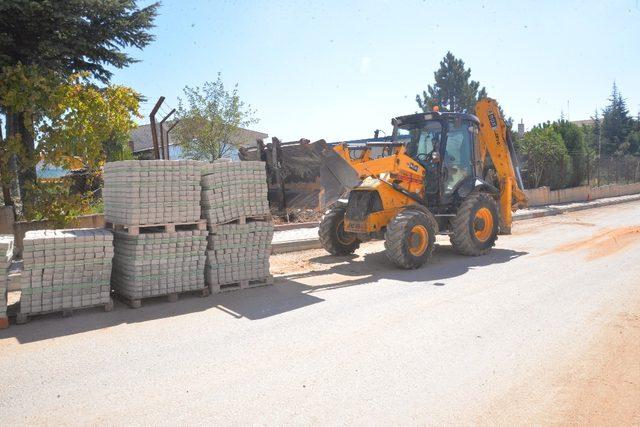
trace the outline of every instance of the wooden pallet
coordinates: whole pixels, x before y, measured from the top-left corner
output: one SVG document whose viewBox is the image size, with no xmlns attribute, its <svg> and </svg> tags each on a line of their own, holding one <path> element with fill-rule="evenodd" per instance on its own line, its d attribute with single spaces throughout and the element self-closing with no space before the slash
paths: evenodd
<svg viewBox="0 0 640 427">
<path fill-rule="evenodd" d="M 121 295 L 115 292 L 113 294 L 115 298 L 122 302 L 126 304 L 131 308 L 136 309 L 142 307 L 142 301 L 144 300 L 160 298 L 166 298 L 168 302 L 175 302 L 179 300 L 179 295 L 190 294 L 196 294 L 201 297 L 206 297 L 210 295 L 210 291 L 209 287 L 205 287 L 205 288 L 197 290 L 193 290 L 176 293 L 171 293 L 163 295 L 158 295 L 134 299 Z"/>
<path fill-rule="evenodd" d="M 126 233 L 134 236 L 143 233 L 161 232 L 170 233 L 174 233 L 177 231 L 206 230 L 207 228 L 206 220 L 202 219 L 196 222 L 174 223 L 151 224 L 147 225 L 138 225 L 134 226 L 128 225 L 115 224 L 108 222 L 105 223 L 105 228 Z"/>
<path fill-rule="evenodd" d="M 105 312 L 109 312 L 113 310 L 114 304 L 111 298 L 108 303 L 99 304 L 87 306 L 82 307 L 73 309 L 61 309 L 51 310 L 43 312 L 33 313 L 25 314 L 27 313 L 16 313 L 16 324 L 24 324 L 29 322 L 33 316 L 37 317 L 43 315 L 54 313 L 62 313 L 63 317 L 71 317 L 74 311 L 81 310 L 89 309 L 90 308 L 103 307 Z"/>
<path fill-rule="evenodd" d="M 273 276 L 269 276 L 265 278 L 257 280 L 244 280 L 236 282 L 232 282 L 224 284 L 210 284 L 209 287 L 211 293 L 218 293 L 234 291 L 236 290 L 252 288 L 264 286 L 273 285 L 274 281 Z"/>
<path fill-rule="evenodd" d="M 208 230 L 212 232 L 216 231 L 218 226 L 233 224 L 242 225 L 253 222 L 271 222 L 272 218 L 271 214 L 264 214 L 266 215 L 246 216 L 241 216 L 238 218 L 221 223 L 217 224 L 211 224 L 207 226 Z"/>
</svg>

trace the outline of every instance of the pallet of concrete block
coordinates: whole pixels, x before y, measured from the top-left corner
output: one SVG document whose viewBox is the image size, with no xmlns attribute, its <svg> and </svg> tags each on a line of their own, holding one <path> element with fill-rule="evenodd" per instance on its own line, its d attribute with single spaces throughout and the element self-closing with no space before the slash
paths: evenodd
<svg viewBox="0 0 640 427">
<path fill-rule="evenodd" d="M 272 222 L 254 221 L 243 224 L 230 224 L 218 225 L 214 232 L 210 232 L 208 240 L 205 276 L 207 285 L 213 293 L 242 289 L 273 284 L 273 279 L 269 271 L 269 257 L 274 228 Z"/>
<path fill-rule="evenodd" d="M 115 294 L 132 308 L 140 307 L 143 299 L 162 296 L 167 296 L 169 301 L 175 301 L 181 293 L 197 292 L 202 296 L 207 296 L 209 291 L 204 282 L 205 254 L 207 242 L 207 230 L 189 230 L 170 233 L 156 232 L 143 232 L 137 236 L 123 232 L 114 232 L 114 245 L 115 251 L 111 284 Z"/>
<path fill-rule="evenodd" d="M 200 202 L 200 186 L 202 162 L 187 160 L 130 160 L 106 163 L 104 167 L 104 186 L 103 191 L 105 220 L 113 229 L 127 229 L 134 230 L 131 234 L 136 234 L 140 226 L 161 226 L 168 227 L 165 231 L 172 231 L 173 224 L 178 225 L 197 223 L 201 219 Z"/>
<path fill-rule="evenodd" d="M 110 293 L 110 281 L 113 253 L 113 235 L 106 229 L 69 229 L 67 230 L 44 230 L 28 231 L 24 237 L 22 286 L 19 312 L 16 319 L 17 323 L 26 323 L 32 315 L 61 312 L 66 316 L 71 315 L 73 310 L 101 306 L 107 311 L 112 310 L 113 304 Z"/>
<path fill-rule="evenodd" d="M 201 192 L 202 216 L 206 219 L 209 226 L 237 221 L 243 223 L 250 219 L 270 221 L 270 214 L 267 195 L 268 189 L 264 162 L 257 161 L 227 162 L 217 162 L 202 165 Z"/>
<path fill-rule="evenodd" d="M 13 245 L 14 241 L 13 236 L 0 236 L 0 329 L 8 328 L 9 324 L 7 313 L 7 296 L 8 276 L 8 272 L 13 255 Z"/>
<path fill-rule="evenodd" d="M 132 226 L 130 225 L 115 224 L 108 222 L 105 223 L 105 227 L 110 230 L 123 232 L 132 235 L 138 235 L 142 232 L 147 233 L 153 232 L 160 233 L 173 233 L 177 231 L 183 231 L 198 230 L 202 231 L 207 230 L 207 225 L 206 220 L 200 218 L 200 220 L 187 223 L 170 223 Z"/>
</svg>

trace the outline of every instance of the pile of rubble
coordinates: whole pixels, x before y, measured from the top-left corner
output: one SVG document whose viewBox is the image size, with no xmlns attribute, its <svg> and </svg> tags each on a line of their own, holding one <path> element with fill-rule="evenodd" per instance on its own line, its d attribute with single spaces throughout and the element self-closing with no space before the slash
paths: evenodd
<svg viewBox="0 0 640 427">
<path fill-rule="evenodd" d="M 207 221 L 209 232 L 206 261 L 205 280 L 212 292 L 258 286 L 273 283 L 269 271 L 269 258 L 273 228 L 269 212 L 265 166 L 263 162 L 253 161 L 244 162 L 215 162 L 202 168 L 202 200 L 203 216 Z"/>
<path fill-rule="evenodd" d="M 98 229 L 70 229 L 68 230 L 47 230 L 27 231 L 23 241 L 23 255 L 24 269 L 21 280 L 22 284 L 19 319 L 21 314 L 23 321 L 26 315 L 69 310 L 93 306 L 104 305 L 108 311 L 112 308 L 110 293 L 110 282 L 113 253 L 113 236 L 108 230 Z"/>
<path fill-rule="evenodd" d="M 115 253 L 112 286 L 115 292 L 133 305 L 139 305 L 140 299 L 149 297 L 176 294 L 184 292 L 204 289 L 205 252 L 207 244 L 207 230 L 191 230 L 172 233 L 160 232 L 152 232 L 136 235 L 131 235 L 124 232 L 114 232 Z"/>
<path fill-rule="evenodd" d="M 170 223 L 190 223 L 200 219 L 200 172 L 201 162 L 186 160 L 177 161 L 165 160 L 149 160 L 143 161 L 131 160 L 107 163 L 104 167 L 104 186 L 103 190 L 105 221 L 112 224 L 131 226 Z"/>
</svg>

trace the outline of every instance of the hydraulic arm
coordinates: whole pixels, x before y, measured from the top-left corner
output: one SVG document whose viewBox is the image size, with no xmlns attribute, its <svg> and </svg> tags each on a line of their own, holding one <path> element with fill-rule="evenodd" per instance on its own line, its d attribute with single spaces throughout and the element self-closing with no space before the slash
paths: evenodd
<svg viewBox="0 0 640 427">
<path fill-rule="evenodd" d="M 481 100 L 476 104 L 475 111 L 476 115 L 480 121 L 480 143 L 479 152 L 483 165 L 488 151 L 495 168 L 499 180 L 500 200 L 500 219 L 502 232 L 506 234 L 510 233 L 512 222 L 512 212 L 527 205 L 526 197 L 523 191 L 523 186 L 517 161 L 517 157 L 504 120 L 495 100 L 487 98 Z"/>
</svg>

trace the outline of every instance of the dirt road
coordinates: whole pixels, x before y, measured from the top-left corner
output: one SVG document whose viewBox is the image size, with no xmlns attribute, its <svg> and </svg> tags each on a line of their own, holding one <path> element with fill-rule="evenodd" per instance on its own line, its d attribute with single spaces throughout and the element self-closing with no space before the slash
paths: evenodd
<svg viewBox="0 0 640 427">
<path fill-rule="evenodd" d="M 456 255 L 442 238 L 430 265 L 416 271 L 396 271 L 386 260 L 379 242 L 365 244 L 354 257 L 333 258 L 317 250 L 272 257 L 272 271 L 279 276 L 278 285 L 207 298 L 184 298 L 174 304 L 150 303 L 135 311 L 119 306 L 113 313 L 85 312 L 66 320 L 53 316 L 0 332 L 0 410 L 4 424 L 100 423 L 159 424 L 210 422 L 242 424 L 431 424 L 454 423 L 499 424 L 569 424 L 640 425 L 640 243 L 640 201 L 609 207 L 517 223 L 512 236 L 501 236 L 494 251 L 485 257 L 469 258 Z"/>
</svg>

